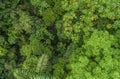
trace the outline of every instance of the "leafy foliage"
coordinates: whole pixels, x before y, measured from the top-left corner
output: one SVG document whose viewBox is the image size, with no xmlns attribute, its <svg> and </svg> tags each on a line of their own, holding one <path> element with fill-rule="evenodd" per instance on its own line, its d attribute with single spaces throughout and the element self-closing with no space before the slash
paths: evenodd
<svg viewBox="0 0 120 79">
<path fill-rule="evenodd" d="M 120 79 L 120 22 L 120 0 L 0 0 L 0 79 Z"/>
<path fill-rule="evenodd" d="M 16 79 L 29 79 L 27 78 L 32 79 L 56 79 L 53 77 L 49 76 L 45 74 L 40 73 L 38 74 L 39 73 L 34 73 L 26 70 L 16 69 L 18 70 L 14 70 L 14 75 Z"/>
</svg>

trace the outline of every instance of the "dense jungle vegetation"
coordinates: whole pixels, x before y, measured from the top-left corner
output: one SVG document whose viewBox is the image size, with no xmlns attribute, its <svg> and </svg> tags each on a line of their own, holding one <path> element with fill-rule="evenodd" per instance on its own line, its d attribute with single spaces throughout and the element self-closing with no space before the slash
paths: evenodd
<svg viewBox="0 0 120 79">
<path fill-rule="evenodd" d="M 0 0 L 0 79 L 120 79 L 120 0 Z"/>
</svg>

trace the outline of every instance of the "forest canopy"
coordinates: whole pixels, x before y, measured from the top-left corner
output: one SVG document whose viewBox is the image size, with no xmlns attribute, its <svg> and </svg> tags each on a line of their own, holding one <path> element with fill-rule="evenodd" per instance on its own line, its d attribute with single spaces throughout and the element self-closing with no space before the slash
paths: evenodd
<svg viewBox="0 0 120 79">
<path fill-rule="evenodd" d="M 0 0 L 0 79 L 120 79 L 120 0 Z"/>
</svg>

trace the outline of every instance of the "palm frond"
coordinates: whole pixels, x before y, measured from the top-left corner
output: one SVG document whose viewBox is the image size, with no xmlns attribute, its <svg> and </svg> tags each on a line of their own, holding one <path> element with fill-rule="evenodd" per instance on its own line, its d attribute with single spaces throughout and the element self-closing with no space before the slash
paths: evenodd
<svg viewBox="0 0 120 79">
<path fill-rule="evenodd" d="M 47 74 L 34 72 L 26 70 L 20 69 L 15 69 L 13 73 L 15 78 L 16 79 L 57 79 L 52 76 Z"/>
</svg>

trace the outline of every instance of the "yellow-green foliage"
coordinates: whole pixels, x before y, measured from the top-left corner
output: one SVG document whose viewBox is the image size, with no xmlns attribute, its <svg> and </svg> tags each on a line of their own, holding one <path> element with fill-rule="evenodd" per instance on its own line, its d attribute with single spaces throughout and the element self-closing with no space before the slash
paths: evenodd
<svg viewBox="0 0 120 79">
<path fill-rule="evenodd" d="M 120 79 L 120 0 L 1 0 L 0 3 L 0 79 Z"/>
</svg>

